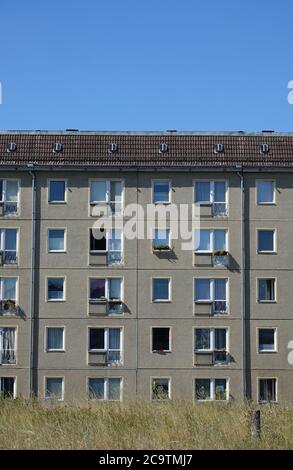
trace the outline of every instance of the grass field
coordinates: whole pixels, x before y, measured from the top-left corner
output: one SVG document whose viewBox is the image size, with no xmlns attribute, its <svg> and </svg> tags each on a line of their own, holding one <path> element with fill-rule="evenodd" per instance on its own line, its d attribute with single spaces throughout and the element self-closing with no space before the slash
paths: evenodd
<svg viewBox="0 0 293 470">
<path fill-rule="evenodd" d="M 191 402 L 169 402 L 149 403 L 143 402 L 121 403 L 96 403 L 92 405 L 78 406 L 73 405 L 43 406 L 36 402 L 17 400 L 0 400 L 0 449 L 143 449 L 147 450 L 160 449 L 293 449 L 293 407 L 261 406 L 261 422 L 262 430 L 260 439 L 251 439 L 250 434 L 250 417 L 251 409 L 249 405 L 225 404 L 214 404 L 210 403 L 197 405 Z"/>
</svg>

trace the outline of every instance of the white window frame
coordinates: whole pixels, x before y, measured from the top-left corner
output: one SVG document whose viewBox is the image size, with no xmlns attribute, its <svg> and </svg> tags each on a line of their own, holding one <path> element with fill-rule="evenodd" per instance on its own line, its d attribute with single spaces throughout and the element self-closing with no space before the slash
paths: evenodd
<svg viewBox="0 0 293 470">
<path fill-rule="evenodd" d="M 105 250 L 91 250 L 90 247 L 90 242 L 92 234 L 92 229 L 90 226 L 89 231 L 89 250 L 90 254 L 100 253 L 103 254 L 116 253 L 120 253 L 121 255 L 121 260 L 120 265 L 123 261 L 124 251 L 124 241 L 123 230 L 119 228 L 107 229 L 103 229 L 105 230 L 106 248 Z M 121 237 L 120 236 L 121 245 L 121 249 L 120 251 L 116 250 L 109 250 L 110 242 L 111 239 L 110 234 L 114 231 L 120 231 Z M 115 264 L 117 263 L 112 263 Z"/>
<path fill-rule="evenodd" d="M 47 181 L 47 203 L 50 204 L 67 204 L 68 183 L 68 182 L 66 178 L 49 178 Z M 63 182 L 65 183 L 64 196 L 64 200 L 60 201 L 50 200 L 51 192 L 51 182 L 56 182 L 54 181 Z"/>
<path fill-rule="evenodd" d="M 16 276 L 0 276 L 0 301 L 11 300 L 15 300 L 15 304 L 17 305 L 18 303 L 18 284 L 19 278 Z M 3 289 L 4 291 L 3 284 L 3 280 L 5 280 L 6 279 L 14 279 L 16 280 L 15 287 L 15 299 L 4 299 L 3 296 Z"/>
<path fill-rule="evenodd" d="M 123 379 L 124 378 L 120 377 L 110 376 L 112 377 L 88 377 L 88 394 L 89 400 L 106 401 L 120 402 L 122 401 L 123 383 Z M 90 381 L 91 379 L 95 380 L 96 379 L 103 379 L 104 381 L 104 397 L 100 399 L 94 398 L 90 398 Z M 111 379 L 121 380 L 120 381 L 119 396 L 119 400 L 114 400 L 109 398 L 109 383 Z"/>
<path fill-rule="evenodd" d="M 151 280 L 151 298 L 153 303 L 167 303 L 171 302 L 172 297 L 171 292 L 171 278 L 169 277 L 153 277 Z M 154 299 L 154 282 L 157 280 L 168 280 L 168 298 L 166 299 Z"/>
<path fill-rule="evenodd" d="M 166 241 L 167 239 L 168 249 L 166 247 L 166 251 L 172 250 L 171 249 L 171 229 L 169 228 L 153 228 L 152 231 L 152 247 L 154 251 L 161 251 L 157 249 L 154 244 L 155 240 L 155 232 L 158 231 L 165 231 L 168 236 L 167 235 Z M 165 250 L 160 250 L 163 251 Z"/>
<path fill-rule="evenodd" d="M 275 180 L 263 179 L 259 179 L 257 180 L 256 181 L 256 204 L 260 206 L 265 206 L 276 205 L 276 182 Z M 272 183 L 273 189 L 273 200 L 270 202 L 259 202 L 258 193 L 259 195 L 259 187 L 261 183 Z"/>
<path fill-rule="evenodd" d="M 92 276 L 88 278 L 88 301 L 97 301 L 100 299 L 94 299 L 90 298 L 90 283 L 91 279 L 98 280 L 104 280 L 105 282 L 105 299 L 109 302 L 111 302 L 110 295 L 110 281 L 113 280 L 120 280 L 120 299 L 116 299 L 122 301 L 123 303 L 124 285 L 124 281 L 123 277 L 95 277 Z"/>
<path fill-rule="evenodd" d="M 89 180 L 89 204 L 90 206 L 101 205 L 105 205 L 116 204 L 115 201 L 111 201 L 110 199 L 111 189 L 111 182 L 120 182 L 121 184 L 121 204 L 121 212 L 114 213 L 114 215 L 118 215 L 119 216 L 123 214 L 124 206 L 124 189 L 125 191 L 124 179 L 116 178 L 93 178 Z M 91 199 L 92 190 L 91 185 L 96 182 L 106 182 L 106 200 L 104 201 L 95 201 Z"/>
<path fill-rule="evenodd" d="M 276 377 L 257 377 L 257 400 L 259 404 L 272 403 L 278 403 L 278 378 Z M 262 380 L 275 380 L 275 400 L 273 400 L 269 402 L 265 400 L 260 400 L 260 381 Z"/>
<path fill-rule="evenodd" d="M 10 252 L 15 251 L 16 260 L 15 263 L 7 263 L 8 265 L 11 264 L 18 264 L 19 250 L 19 228 L 9 227 L 1 227 L 0 230 L 0 249 L 4 256 L 3 260 L 3 264 L 5 264 L 5 252 L 8 251 Z M 16 232 L 16 246 L 15 250 L 6 250 L 5 245 L 6 232 L 8 229 L 11 230 L 15 230 Z"/>
<path fill-rule="evenodd" d="M 6 200 L 7 186 L 7 182 L 10 181 L 16 181 L 17 183 L 18 188 L 17 195 L 17 200 L 15 201 L 17 205 L 17 209 L 15 213 L 9 214 L 6 215 L 19 215 L 20 209 L 20 180 L 16 178 L 0 178 L 0 181 L 2 181 L 2 199 L 0 199 L 0 203 L 4 203 L 4 207 L 6 202 L 7 203 L 12 202 Z"/>
<path fill-rule="evenodd" d="M 219 350 L 215 348 L 215 331 L 220 329 L 226 331 L 226 348 L 225 350 L 228 354 L 229 350 L 229 329 L 226 327 L 211 327 L 199 326 L 194 328 L 194 351 L 197 352 L 215 352 Z M 198 349 L 195 348 L 196 344 L 196 330 L 203 330 L 201 329 L 209 330 L 210 336 L 210 348 Z"/>
<path fill-rule="evenodd" d="M 200 229 L 195 231 L 195 241 L 197 238 L 197 232 L 205 231 L 209 231 L 210 233 L 210 245 L 211 249 L 209 250 L 203 250 L 195 249 L 195 253 L 209 253 L 207 254 L 213 253 L 214 250 L 215 252 L 215 232 L 220 231 L 226 232 L 225 233 L 225 248 L 222 249 L 228 252 L 229 251 L 228 246 L 228 229 L 224 228 L 220 228 L 216 229 L 212 228 L 202 228 Z"/>
<path fill-rule="evenodd" d="M 62 227 L 51 227 L 47 229 L 47 252 L 50 253 L 66 253 L 67 251 L 67 229 Z M 49 235 L 51 230 L 57 230 L 61 231 L 61 229 L 64 233 L 64 249 L 62 250 L 50 250 L 50 237 Z"/>
<path fill-rule="evenodd" d="M 0 395 L 1 393 L 2 384 L 1 383 L 3 379 L 13 379 L 13 394 L 12 398 L 15 399 L 16 397 L 16 388 L 17 378 L 16 376 L 6 375 L 1 375 L 0 378 Z"/>
<path fill-rule="evenodd" d="M 256 237 L 257 245 L 256 243 L 257 250 L 257 254 L 273 254 L 277 253 L 277 248 L 276 244 L 277 238 L 277 230 L 274 228 L 257 228 L 256 231 L 257 232 Z M 259 239 L 259 232 L 261 232 L 264 231 L 273 232 L 273 250 L 259 250 L 259 243 L 258 245 Z"/>
<path fill-rule="evenodd" d="M 217 301 L 226 301 L 226 303 L 228 303 L 229 293 L 228 294 L 228 289 L 229 285 L 228 278 L 201 278 L 197 277 L 195 278 L 194 279 L 194 301 L 197 303 L 209 303 Z M 210 299 L 196 299 L 196 290 L 195 288 L 196 280 L 209 280 L 210 282 Z M 215 281 L 217 280 L 225 280 L 226 282 L 226 298 L 224 299 L 216 299 L 215 296 Z"/>
<path fill-rule="evenodd" d="M 151 353 L 156 353 L 160 350 L 153 349 L 153 330 L 156 329 L 169 329 L 169 349 L 163 349 L 162 352 L 164 353 L 168 353 L 172 352 L 172 327 L 168 326 L 164 326 L 160 325 L 161 326 L 151 326 L 151 343 L 150 347 Z"/>
<path fill-rule="evenodd" d="M 171 203 L 171 180 L 167 179 L 153 179 L 152 182 L 152 203 L 155 205 L 167 205 Z M 168 184 L 169 189 L 168 194 L 168 201 L 159 201 L 155 202 L 154 200 L 155 192 L 155 186 L 156 184 L 160 185 L 161 184 Z"/>
<path fill-rule="evenodd" d="M 12 366 L 12 367 L 17 365 L 18 361 L 18 327 L 16 326 L 6 325 L 4 326 L 0 326 L 0 334 L 1 332 L 1 330 L 10 329 L 14 329 L 15 334 L 14 332 L 15 347 L 13 351 L 14 351 L 15 358 L 15 362 L 13 363 L 6 363 L 4 364 L 5 368 L 7 365 L 8 367 Z M 1 361 L 0 362 L 0 367 L 2 363 L 2 362 L 3 342 L 2 344 L 3 338 L 1 334 L 0 336 L 0 357 Z"/>
<path fill-rule="evenodd" d="M 113 327 L 103 326 L 100 327 L 96 326 L 89 326 L 88 329 L 88 351 L 89 353 L 94 352 L 104 352 L 108 354 L 110 352 L 120 352 L 120 361 L 122 365 L 123 341 L 123 328 L 120 326 L 111 326 Z M 97 329 L 104 330 L 104 348 L 102 349 L 90 349 L 90 330 L 92 330 L 93 329 Z M 109 349 L 109 330 L 112 329 L 120 329 L 120 349 Z"/>
<path fill-rule="evenodd" d="M 63 326 L 55 326 L 51 325 L 53 326 L 46 326 L 45 329 L 45 345 L 46 343 L 45 351 L 48 352 L 65 352 L 65 327 Z M 62 348 L 56 348 L 58 349 L 48 347 L 48 333 L 50 329 L 62 329 Z"/>
<path fill-rule="evenodd" d="M 226 208 L 226 214 L 227 216 L 229 207 L 228 200 L 228 191 L 229 187 L 228 184 L 228 180 L 224 179 L 212 179 L 214 180 L 206 179 L 197 179 L 193 181 L 193 187 L 194 195 L 193 200 L 194 204 L 209 204 L 213 205 L 214 203 L 218 203 L 225 204 Z M 196 200 L 196 184 L 199 183 L 209 183 L 210 185 L 210 196 L 208 201 L 204 201 L 198 202 Z M 215 194 L 215 183 L 218 183 L 221 182 L 225 183 L 225 201 L 216 201 L 214 200 Z"/>
<path fill-rule="evenodd" d="M 278 352 L 277 337 L 277 328 L 275 327 L 270 327 L 264 326 L 266 327 L 257 327 L 257 352 L 260 354 L 274 353 Z M 260 349 L 260 330 L 273 330 L 274 332 L 274 349 Z"/>
<path fill-rule="evenodd" d="M 256 279 L 257 283 L 257 302 L 261 304 L 272 304 L 277 303 L 277 279 L 272 277 L 262 277 Z M 260 289 L 259 282 L 262 281 L 267 281 L 265 280 L 270 280 L 274 281 L 274 292 L 275 296 L 274 300 L 261 300 L 260 297 Z"/>
<path fill-rule="evenodd" d="M 65 380 L 64 376 L 45 376 L 44 379 L 44 396 L 45 400 L 49 400 L 64 401 L 65 384 Z M 62 393 L 61 398 L 54 398 L 50 396 L 47 396 L 48 386 L 47 388 L 47 383 L 48 379 L 60 379 L 62 380 L 62 384 L 61 393 Z"/>
<path fill-rule="evenodd" d="M 151 391 L 151 401 L 163 401 L 159 399 L 153 397 L 153 384 L 155 380 L 167 380 L 168 382 L 168 398 L 166 398 L 166 401 L 169 400 L 171 400 L 171 384 L 172 382 L 171 377 L 165 377 L 167 376 L 160 377 L 156 376 L 152 376 L 150 379 Z"/>
<path fill-rule="evenodd" d="M 66 300 L 66 276 L 59 276 L 49 275 L 51 276 L 46 276 L 46 302 L 65 302 Z M 61 299 L 49 299 L 48 295 L 49 293 L 49 279 L 63 279 L 63 298 Z"/>
<path fill-rule="evenodd" d="M 223 377 L 212 378 L 206 377 L 196 377 L 194 380 L 194 398 L 196 402 L 208 402 L 212 401 L 221 402 L 225 402 L 229 401 L 229 394 L 230 396 L 229 387 L 230 383 L 229 382 L 229 378 Z M 196 398 L 195 388 L 195 384 L 196 380 L 209 380 L 210 384 L 210 399 L 202 400 Z M 225 380 L 226 382 L 226 399 L 224 400 L 216 400 L 215 396 L 215 384 L 216 380 Z"/>
</svg>

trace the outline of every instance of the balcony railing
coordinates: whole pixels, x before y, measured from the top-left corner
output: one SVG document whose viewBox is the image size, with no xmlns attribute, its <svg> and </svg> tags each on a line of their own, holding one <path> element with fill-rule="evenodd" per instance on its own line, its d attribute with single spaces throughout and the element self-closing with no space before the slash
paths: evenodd
<svg viewBox="0 0 293 470">
<path fill-rule="evenodd" d="M 6 265 L 17 264 L 18 260 L 17 256 L 17 252 L 14 250 L 6 250 L 4 251 L 0 251 L 0 265 Z"/>
<path fill-rule="evenodd" d="M 215 300 L 213 303 L 213 313 L 218 314 L 222 314 L 227 313 L 228 309 L 228 304 L 226 300 Z"/>
<path fill-rule="evenodd" d="M 0 215 L 13 215 L 17 214 L 18 210 L 18 203 L 13 201 L 3 202 L 4 201 L 0 202 Z"/>
<path fill-rule="evenodd" d="M 107 351 L 90 350 L 88 354 L 89 354 L 89 356 L 88 361 L 89 365 L 106 366 L 118 366 L 122 365 L 122 356 L 121 351 L 116 350 L 116 351 L 109 350 Z"/>
<path fill-rule="evenodd" d="M 16 364 L 16 350 L 14 349 L 6 349 L 4 350 L 0 350 L 0 365 L 3 365 Z"/>
<path fill-rule="evenodd" d="M 213 202 L 212 206 L 213 216 L 227 216 L 227 204 L 224 202 Z"/>
<path fill-rule="evenodd" d="M 0 303 L 0 315 L 19 315 L 20 313 L 20 309 L 19 307 L 14 300 L 1 300 Z"/>
<path fill-rule="evenodd" d="M 227 364 L 229 356 L 227 351 L 224 349 L 220 349 L 222 350 L 216 350 L 212 351 L 206 350 L 197 350 L 195 351 L 194 360 L 194 364 L 198 366 L 212 366 L 216 364 Z"/>
</svg>

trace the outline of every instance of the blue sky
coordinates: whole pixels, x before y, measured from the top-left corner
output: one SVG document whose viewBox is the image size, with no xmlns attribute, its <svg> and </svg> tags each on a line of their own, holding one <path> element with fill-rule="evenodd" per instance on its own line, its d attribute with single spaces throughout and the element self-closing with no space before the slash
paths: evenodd
<svg viewBox="0 0 293 470">
<path fill-rule="evenodd" d="M 0 11 L 0 81 L 2 85 L 3 102 L 0 106 L 0 129 L 56 129 L 77 128 L 81 130 L 164 130 L 168 129 L 209 131 L 232 130 L 254 131 L 268 129 L 279 131 L 293 131 L 293 105 L 289 105 L 287 100 L 289 80 L 293 80 L 293 0 L 82 0 L 2 0 Z"/>
</svg>

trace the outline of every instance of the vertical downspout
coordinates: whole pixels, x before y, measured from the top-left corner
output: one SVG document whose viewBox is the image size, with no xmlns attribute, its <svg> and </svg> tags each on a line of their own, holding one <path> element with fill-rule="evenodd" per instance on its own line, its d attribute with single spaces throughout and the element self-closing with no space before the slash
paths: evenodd
<svg viewBox="0 0 293 470">
<path fill-rule="evenodd" d="M 34 325 L 34 302 L 35 280 L 35 243 L 36 221 L 36 177 L 34 171 L 28 171 L 32 178 L 32 184 L 31 188 L 32 192 L 32 235 L 31 254 L 31 275 L 30 298 L 30 314 L 29 318 L 30 320 L 29 343 L 30 350 L 29 361 L 29 384 L 30 398 L 34 397 L 34 376 L 33 378 L 34 365 L 33 361 L 34 355 L 33 347 L 34 343 L 33 335 Z"/>
<path fill-rule="evenodd" d="M 241 315 L 242 323 L 241 321 L 242 337 L 242 369 L 243 391 L 243 396 L 244 402 L 247 397 L 246 370 L 246 311 L 246 291 L 245 287 L 246 279 L 246 267 L 245 260 L 246 262 L 245 243 L 245 193 L 244 182 L 243 169 L 242 172 L 243 173 L 237 172 L 237 174 L 240 178 L 241 200 Z"/>
</svg>

